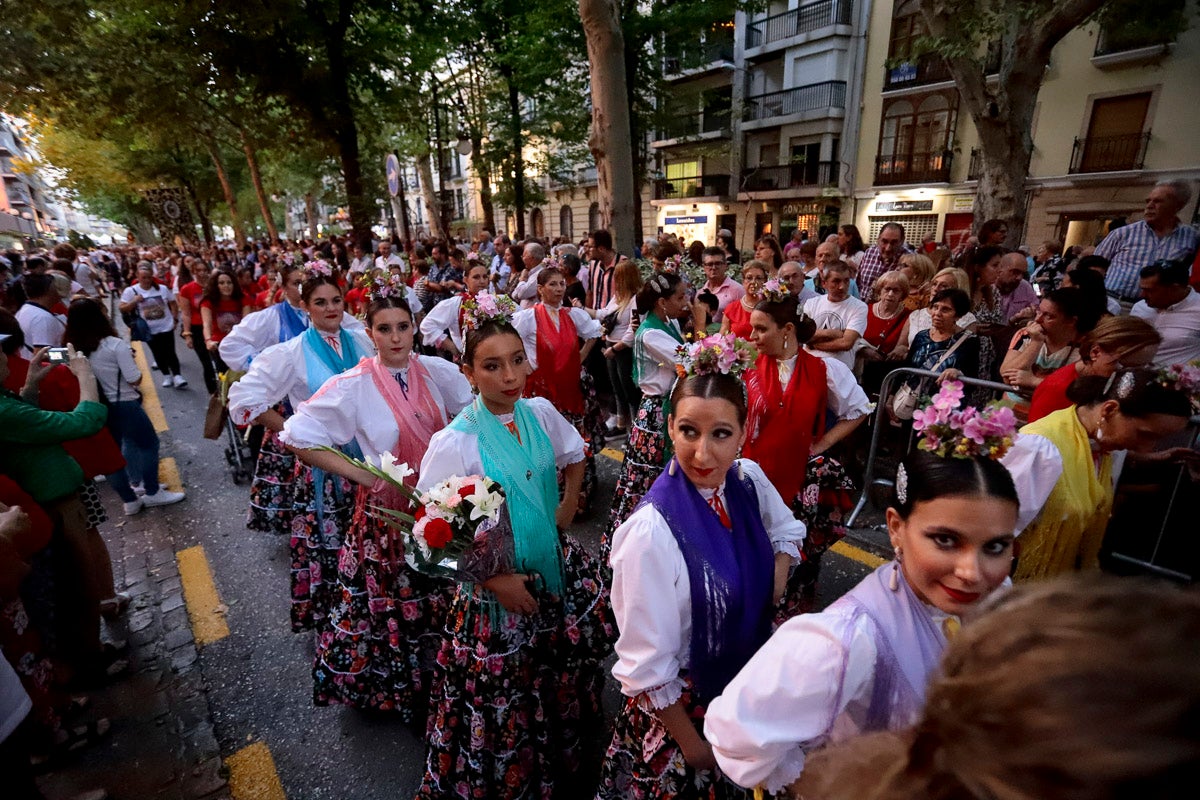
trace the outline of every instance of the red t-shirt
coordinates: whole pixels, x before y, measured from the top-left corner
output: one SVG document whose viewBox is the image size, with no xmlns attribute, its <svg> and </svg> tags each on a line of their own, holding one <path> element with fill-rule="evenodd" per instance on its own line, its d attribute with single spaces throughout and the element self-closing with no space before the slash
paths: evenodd
<svg viewBox="0 0 1200 800">
<path fill-rule="evenodd" d="M 211 338 L 213 342 L 220 342 L 242 318 L 242 302 L 231 298 L 222 298 L 218 302 L 212 315 Z M 213 310 L 213 304 L 207 299 L 202 301 L 201 306 Z"/>
<path fill-rule="evenodd" d="M 751 334 L 750 313 L 739 301 L 728 305 L 724 309 L 724 316 L 730 323 L 730 330 L 737 338 L 749 340 Z"/>
<path fill-rule="evenodd" d="M 203 292 L 203 287 L 196 281 L 194 280 L 182 286 L 177 294 L 181 297 L 186 298 L 188 302 L 190 314 L 190 320 L 189 324 L 192 326 L 202 326 L 202 320 L 200 308 Z"/>
<path fill-rule="evenodd" d="M 874 304 L 869 304 L 868 309 L 868 323 L 862 339 L 885 354 L 890 353 L 897 344 L 906 319 L 910 312 L 906 309 L 902 309 L 898 315 L 887 319 L 879 318 L 874 311 Z"/>
<path fill-rule="evenodd" d="M 356 287 L 345 293 L 345 300 L 347 308 L 351 315 L 357 316 L 360 313 L 365 302 L 365 290 L 359 287 Z"/>
<path fill-rule="evenodd" d="M 1069 363 L 1045 376 L 1034 392 L 1029 410 L 1028 421 L 1033 422 L 1058 410 L 1069 407 L 1072 403 L 1067 396 L 1067 390 L 1079 375 L 1076 363 Z"/>
</svg>

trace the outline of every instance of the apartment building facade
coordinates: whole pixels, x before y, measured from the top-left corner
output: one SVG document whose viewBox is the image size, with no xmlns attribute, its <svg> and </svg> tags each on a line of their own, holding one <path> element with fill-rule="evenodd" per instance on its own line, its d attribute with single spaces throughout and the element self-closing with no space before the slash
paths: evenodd
<svg viewBox="0 0 1200 800">
<path fill-rule="evenodd" d="M 24 249 L 47 241 L 58 233 L 58 225 L 55 218 L 55 205 L 40 177 L 17 169 L 16 162 L 29 157 L 30 153 L 17 124 L 5 115 L 0 115 L 0 248 Z"/>
<path fill-rule="evenodd" d="M 1034 146 L 1027 189 L 1027 219 L 1021 240 L 1035 246 L 1047 240 L 1087 246 L 1102 238 L 1113 221 L 1138 219 L 1148 190 L 1158 180 L 1182 178 L 1195 186 L 1200 182 L 1200 140 L 1194 135 L 1200 122 L 1200 105 L 1195 102 L 1195 81 L 1200 72 L 1200 16 L 1190 3 L 1187 27 L 1175 36 L 1146 38 L 1121 29 L 1105 30 L 1093 22 L 1071 32 L 1054 50 L 1038 100 L 1032 133 Z M 914 0 L 878 0 L 870 19 L 854 200 L 846 221 L 853 221 L 870 241 L 889 220 L 904 223 L 909 242 L 930 234 L 953 247 L 982 224 L 971 215 L 980 163 L 977 133 L 942 60 L 935 57 L 903 59 L 922 25 Z M 1196 222 L 1196 200 L 1183 211 L 1183 220 Z"/>
</svg>

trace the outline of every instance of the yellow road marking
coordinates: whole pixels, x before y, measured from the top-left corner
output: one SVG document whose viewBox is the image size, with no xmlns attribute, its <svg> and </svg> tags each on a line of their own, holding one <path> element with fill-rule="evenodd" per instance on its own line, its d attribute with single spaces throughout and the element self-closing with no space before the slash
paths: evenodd
<svg viewBox="0 0 1200 800">
<path fill-rule="evenodd" d="M 159 398 L 154 377 L 145 354 L 145 342 L 134 342 L 133 348 L 135 360 L 142 376 L 139 388 L 143 397 L 143 407 L 157 433 L 163 433 L 169 429 Z"/>
<path fill-rule="evenodd" d="M 287 800 L 269 748 L 262 742 L 255 742 L 227 758 L 225 762 L 229 769 L 229 786 L 234 800 Z"/>
<path fill-rule="evenodd" d="M 624 453 L 622 451 L 611 448 L 603 448 L 601 451 L 601 455 L 622 463 L 624 459 Z"/>
<path fill-rule="evenodd" d="M 844 541 L 839 541 L 831 546 L 831 550 L 842 556 L 846 557 L 863 564 L 873 569 L 877 568 L 885 563 L 885 560 L 869 552 L 849 544 Z"/>
<path fill-rule="evenodd" d="M 158 479 L 160 484 L 173 492 L 183 492 L 183 487 L 177 464 L 174 458 L 170 457 L 160 459 Z"/>
<path fill-rule="evenodd" d="M 186 604 L 196 642 L 200 646 L 210 644 L 229 635 L 230 631 L 225 618 L 225 608 L 221 603 L 203 547 L 196 546 L 177 552 L 177 561 Z"/>
</svg>

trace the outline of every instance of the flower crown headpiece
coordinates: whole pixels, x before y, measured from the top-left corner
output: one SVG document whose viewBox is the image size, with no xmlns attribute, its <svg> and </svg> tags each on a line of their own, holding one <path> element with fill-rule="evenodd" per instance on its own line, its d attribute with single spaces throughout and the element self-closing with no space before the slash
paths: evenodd
<svg viewBox="0 0 1200 800">
<path fill-rule="evenodd" d="M 775 278 L 764 283 L 760 293 L 761 299 L 774 303 L 781 302 L 791 295 L 790 289 Z"/>
<path fill-rule="evenodd" d="M 940 457 L 971 458 L 982 456 L 995 460 L 1002 458 L 1012 445 L 1017 426 L 1017 420 L 1011 408 L 993 401 L 982 410 L 970 406 L 959 408 L 964 396 L 963 385 L 960 381 L 945 381 L 937 394 L 913 416 L 913 429 L 923 435 L 917 447 Z M 898 501 L 903 504 L 907 499 L 907 473 L 902 463 L 897 473 L 895 488 Z"/>
<path fill-rule="evenodd" d="M 305 263 L 303 269 L 309 278 L 318 276 L 325 277 L 333 277 L 333 270 L 326 262 L 318 260 L 313 260 Z"/>
<path fill-rule="evenodd" d="M 398 297 L 402 299 L 407 299 L 407 287 L 403 280 L 402 276 L 394 274 L 385 277 L 381 273 L 363 278 L 362 284 L 369 296 L 371 301 L 376 301 L 392 297 Z"/>
<path fill-rule="evenodd" d="M 462 301 L 463 319 L 463 325 L 466 330 L 475 330 L 490 322 L 501 322 L 511 325 L 511 319 L 518 309 L 517 305 L 513 299 L 506 295 L 495 295 L 482 293 L 466 298 Z"/>
<path fill-rule="evenodd" d="M 679 346 L 676 351 L 679 361 L 676 366 L 677 375 L 681 378 L 711 374 L 728 374 L 737 377 L 754 366 L 758 353 L 752 344 L 731 334 L 713 334 L 691 344 Z"/>
<path fill-rule="evenodd" d="M 1165 388 L 1184 393 L 1188 398 L 1194 414 L 1200 414 L 1200 359 L 1183 364 L 1174 364 L 1158 372 L 1157 382 Z M 1132 390 L 1134 382 L 1133 373 L 1125 373 L 1118 388 L 1119 397 L 1124 384 L 1128 379 L 1129 387 L 1125 392 L 1126 397 Z"/>
<path fill-rule="evenodd" d="M 483 263 L 481 257 L 479 253 L 475 251 L 469 251 L 465 257 L 466 262 L 470 263 L 472 262 Z"/>
<path fill-rule="evenodd" d="M 677 254 L 668 257 L 664 261 L 663 271 L 682 276 L 689 267 L 693 266 L 692 261 L 685 255 L 681 254 Z"/>
</svg>

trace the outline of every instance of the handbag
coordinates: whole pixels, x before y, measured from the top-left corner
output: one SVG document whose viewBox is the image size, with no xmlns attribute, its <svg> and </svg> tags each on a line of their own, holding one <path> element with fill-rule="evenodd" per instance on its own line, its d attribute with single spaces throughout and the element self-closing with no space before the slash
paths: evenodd
<svg viewBox="0 0 1200 800">
<path fill-rule="evenodd" d="M 893 397 L 891 407 L 894 416 L 898 419 L 907 421 L 912 419 L 923 394 L 926 378 L 915 387 L 907 383 L 903 384 Z M 942 365 L 971 334 L 963 333 L 958 339 L 941 357 L 929 371 L 937 372 Z"/>
<path fill-rule="evenodd" d="M 620 305 L 613 311 L 603 316 L 600 320 L 600 324 L 603 336 L 607 339 L 615 329 L 619 321 L 619 316 L 629 304 L 630 300 L 626 300 L 626 302 Z"/>
<path fill-rule="evenodd" d="M 221 439 L 224 427 L 226 408 L 218 392 L 210 396 L 206 412 L 203 433 L 204 438 L 212 440 Z"/>
<path fill-rule="evenodd" d="M 131 327 L 131 340 L 136 341 L 149 342 L 151 338 L 151 332 L 147 321 L 139 314 L 134 314 Z"/>
</svg>

